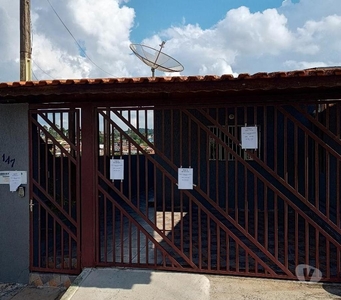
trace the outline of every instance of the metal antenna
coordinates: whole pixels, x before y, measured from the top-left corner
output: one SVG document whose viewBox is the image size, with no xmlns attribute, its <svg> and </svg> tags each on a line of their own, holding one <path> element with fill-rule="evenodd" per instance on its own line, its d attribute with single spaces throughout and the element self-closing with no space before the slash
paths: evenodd
<svg viewBox="0 0 341 300">
<path fill-rule="evenodd" d="M 160 55 L 162 48 L 164 48 L 164 46 L 166 42 L 165 41 L 161 41 L 163 42 L 159 45 L 160 47 L 160 49 L 158 54 L 154 62 L 156 64 L 157 61 Z M 155 72 L 155 68 L 153 66 L 151 69 L 152 73 L 152 77 L 154 77 Z"/>
<path fill-rule="evenodd" d="M 176 60 L 170 56 L 162 52 L 162 47 L 163 49 L 166 42 L 162 41 L 161 45 L 159 50 L 144 45 L 138 44 L 130 44 L 130 48 L 137 57 L 147 65 L 151 67 L 152 77 L 154 77 L 156 69 L 161 71 L 168 72 L 180 72 L 184 70 L 184 68 L 181 63 Z"/>
</svg>

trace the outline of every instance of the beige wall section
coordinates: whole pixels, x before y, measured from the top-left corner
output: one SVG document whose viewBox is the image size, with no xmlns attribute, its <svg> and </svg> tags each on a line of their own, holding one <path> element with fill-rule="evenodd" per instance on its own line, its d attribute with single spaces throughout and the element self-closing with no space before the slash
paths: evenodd
<svg viewBox="0 0 341 300">
<path fill-rule="evenodd" d="M 0 184 L 0 282 L 5 282 L 28 283 L 29 275 L 29 205 L 28 184 L 24 185 L 25 189 L 25 195 L 22 199 L 17 192 L 10 192 L 9 185 L 5 184 Z M 29 172 L 28 117 L 28 104 L 0 104 L 0 171 L 27 171 L 27 176 Z"/>
</svg>

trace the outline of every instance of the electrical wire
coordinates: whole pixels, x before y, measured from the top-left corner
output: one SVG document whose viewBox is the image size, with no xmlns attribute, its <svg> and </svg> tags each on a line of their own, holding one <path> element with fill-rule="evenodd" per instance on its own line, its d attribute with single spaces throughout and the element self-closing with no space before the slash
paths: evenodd
<svg viewBox="0 0 341 300">
<path fill-rule="evenodd" d="M 51 78 L 54 79 L 56 79 L 50 75 L 46 72 L 32 59 L 33 63 L 45 74 Z"/>
<path fill-rule="evenodd" d="M 32 74 L 36 81 L 39 81 L 33 70 L 32 69 Z"/>
<path fill-rule="evenodd" d="M 95 66 L 103 72 L 113 77 L 115 77 L 115 76 L 106 71 L 99 66 L 88 56 L 86 52 L 79 43 L 69 29 L 63 21 L 57 12 L 54 8 L 49 0 L 45 0 L 47 1 L 58 18 L 68 32 L 76 43 L 79 48 L 87 59 Z"/>
<path fill-rule="evenodd" d="M 33 31 L 31 31 L 31 62 L 35 63 L 32 58 L 33 50 L 33 37 L 34 39 Z M 31 71 L 34 78 L 38 81 L 38 78 L 34 72 L 33 69 Z M 32 23 L 31 21 L 30 24 L 30 28 L 33 28 Z"/>
</svg>

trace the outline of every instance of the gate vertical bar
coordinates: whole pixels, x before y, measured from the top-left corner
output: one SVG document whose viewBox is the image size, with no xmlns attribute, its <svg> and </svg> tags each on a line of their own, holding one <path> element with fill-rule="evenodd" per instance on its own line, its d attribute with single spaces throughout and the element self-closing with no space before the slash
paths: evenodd
<svg viewBox="0 0 341 300">
<path fill-rule="evenodd" d="M 82 215 L 81 224 L 81 231 L 82 235 L 81 242 L 81 267 L 91 267 L 95 265 L 95 186 L 95 174 L 97 173 L 95 167 L 95 131 L 97 127 L 95 123 L 96 119 L 95 111 L 91 104 L 86 104 L 82 106 L 81 115 L 82 132 L 81 136 L 82 146 L 81 173 L 82 171 L 81 182 L 81 217 Z"/>
</svg>

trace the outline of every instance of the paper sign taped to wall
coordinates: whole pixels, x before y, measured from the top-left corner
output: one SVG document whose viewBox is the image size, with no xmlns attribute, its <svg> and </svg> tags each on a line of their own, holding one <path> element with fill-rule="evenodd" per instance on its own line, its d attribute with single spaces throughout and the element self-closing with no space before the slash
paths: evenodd
<svg viewBox="0 0 341 300">
<path fill-rule="evenodd" d="M 179 168 L 178 171 L 178 189 L 188 189 L 192 190 L 193 188 L 193 169 L 191 168 Z"/>
<path fill-rule="evenodd" d="M 0 184 L 10 184 L 10 173 L 13 171 L 0 171 Z M 21 175 L 21 184 L 27 184 L 27 172 L 25 171 L 18 171 Z"/>
<path fill-rule="evenodd" d="M 11 171 L 10 174 L 10 178 L 9 176 L 10 182 L 10 190 L 11 192 L 15 192 L 21 184 L 21 172 L 17 171 Z"/>
<path fill-rule="evenodd" d="M 258 131 L 257 126 L 252 126 L 254 127 L 242 127 L 241 130 L 242 148 L 243 149 L 258 149 Z"/>
<path fill-rule="evenodd" d="M 124 178 L 124 160 L 122 159 L 111 159 L 110 162 L 110 179 L 113 180 L 123 180 Z"/>
</svg>

